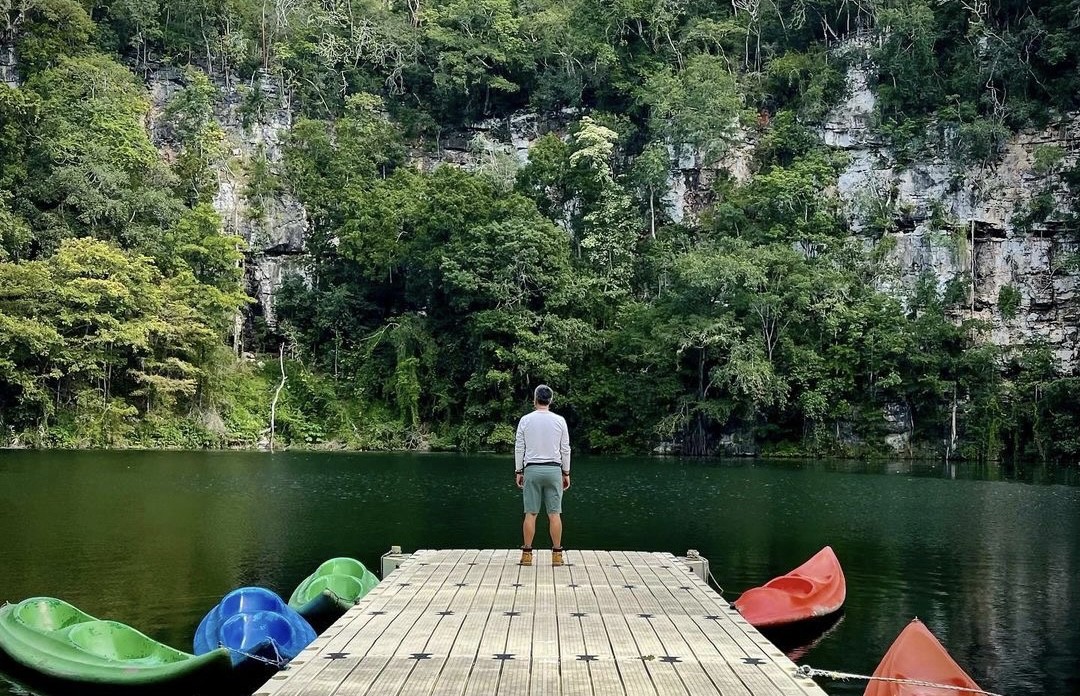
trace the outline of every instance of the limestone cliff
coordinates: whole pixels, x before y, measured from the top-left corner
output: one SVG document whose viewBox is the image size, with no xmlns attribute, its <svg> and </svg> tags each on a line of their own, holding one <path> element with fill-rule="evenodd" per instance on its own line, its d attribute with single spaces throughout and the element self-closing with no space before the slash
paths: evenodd
<svg viewBox="0 0 1080 696">
<path fill-rule="evenodd" d="M 248 192 L 248 179 L 256 160 L 264 160 L 271 171 L 279 170 L 282 159 L 282 143 L 293 122 L 293 114 L 288 98 L 276 79 L 265 77 L 248 83 L 217 83 L 220 95 L 215 108 L 215 116 L 225 135 L 224 156 L 218 167 L 218 189 L 212 203 L 222 217 L 227 232 L 240 236 L 246 241 L 245 280 L 248 293 L 256 300 L 252 310 L 253 316 L 261 316 L 270 328 L 275 328 L 274 297 L 286 274 L 302 272 L 305 242 L 309 226 L 307 213 L 302 203 L 285 187 L 262 197 L 255 204 Z M 182 73 L 175 69 L 161 69 L 151 74 L 149 81 L 152 106 L 151 131 L 155 142 L 169 158 L 171 146 L 160 115 L 171 97 L 183 88 Z M 244 117 L 244 96 L 256 89 L 262 109 L 256 117 Z"/>
<path fill-rule="evenodd" d="M 875 100 L 862 66 L 849 69 L 847 99 L 832 113 L 820 131 L 825 144 L 848 152 L 850 161 L 838 180 L 837 193 L 844 202 L 852 230 L 863 231 L 870 216 L 883 213 L 894 221 L 888 234 L 896 243 L 889 255 L 896 275 L 883 283 L 885 290 L 900 292 L 911 287 L 923 272 L 932 273 L 940 289 L 955 278 L 971 282 L 967 316 L 988 322 L 992 328 L 986 338 L 999 345 L 1019 345 L 1041 340 L 1053 348 L 1065 370 L 1076 370 L 1078 358 L 1077 329 L 1080 307 L 1077 301 L 1077 275 L 1066 271 L 1061 260 L 1078 251 L 1077 239 L 1052 220 L 1022 225 L 1022 215 L 1038 195 L 1051 190 L 1058 210 L 1067 205 L 1053 189 L 1053 174 L 1036 169 L 1038 151 L 1052 148 L 1064 158 L 1061 164 L 1075 164 L 1080 146 L 1080 119 L 1073 119 L 1039 132 L 1018 133 L 1007 141 L 1003 156 L 984 166 L 964 166 L 938 156 L 900 164 L 870 125 Z M 1019 294 L 1018 308 L 1002 307 L 999 300 L 1005 287 Z"/>
<path fill-rule="evenodd" d="M 1078 279 L 1063 261 L 1080 250 L 1076 236 L 1052 219 L 1024 225 L 1021 218 L 1036 197 L 1050 192 L 1059 211 L 1067 208 L 1052 173 L 1040 171 L 1036 162 L 1039 151 L 1053 150 L 1062 157 L 1058 168 L 1075 164 L 1080 154 L 1080 116 L 1041 131 L 1020 133 L 1008 140 L 1002 157 L 984 166 L 965 166 L 940 155 L 899 163 L 885 139 L 872 128 L 875 99 L 867 77 L 867 66 L 857 64 L 849 69 L 846 96 L 817 130 L 825 145 L 848 154 L 848 161 L 835 190 L 855 234 L 869 234 L 870 219 L 887 220 L 890 276 L 882 280 L 882 289 L 904 297 L 923 273 L 932 274 L 940 290 L 954 279 L 972 283 L 965 316 L 985 321 L 992 327 L 985 337 L 997 345 L 1021 345 L 1041 341 L 1052 347 L 1065 371 L 1074 371 L 1080 365 Z M 704 167 L 692 153 L 673 158 L 668 192 L 664 198 L 667 215 L 676 222 L 691 221 L 708 201 L 708 188 L 721 167 L 740 182 L 749 179 L 753 140 L 748 134 L 735 142 L 728 156 L 715 168 Z M 1018 307 L 1001 307 L 1002 290 L 1019 294 Z"/>
<path fill-rule="evenodd" d="M 1034 198 L 1051 187 L 1050 175 L 1035 172 L 1037 151 L 1050 146 L 1063 153 L 1063 164 L 1075 163 L 1080 145 L 1080 118 L 1040 131 L 1012 136 L 1002 157 L 985 166 L 965 167 L 941 156 L 900 163 L 871 124 L 875 103 L 865 67 L 857 63 L 849 69 L 847 96 L 818 129 L 824 144 L 848 154 L 848 162 L 835 188 L 855 234 L 867 234 L 871 217 L 891 219 L 887 234 L 894 243 L 888 257 L 894 274 L 882 281 L 882 289 L 904 295 L 922 274 L 930 272 L 941 289 L 953 279 L 973 280 L 966 315 L 989 322 L 988 340 L 1004 346 L 1043 341 L 1053 348 L 1066 371 L 1079 366 L 1077 276 L 1065 270 L 1061 259 L 1080 250 L 1075 239 L 1052 221 L 1020 226 L 1016 220 Z M 281 141 L 293 122 L 288 98 L 273 79 L 266 78 L 249 85 L 222 85 L 217 114 L 228 142 L 214 203 L 229 230 L 242 236 L 249 246 L 246 274 L 249 291 L 257 301 L 254 311 L 274 327 L 273 297 L 285 273 L 300 272 L 309 223 L 303 206 L 287 189 L 260 203 L 257 216 L 245 191 L 252 159 L 263 156 L 272 168 L 281 165 Z M 492 119 L 442 136 L 434 146 L 412 153 L 416 166 L 426 170 L 445 163 L 486 171 L 509 182 L 527 159 L 529 147 L 547 131 L 564 135 L 577 114 L 569 111 L 549 118 L 522 112 L 503 119 Z M 705 167 L 693 152 L 672 150 L 671 171 L 662 204 L 668 217 L 676 222 L 690 222 L 709 201 L 709 190 L 721 167 L 740 181 L 749 178 L 753 141 L 746 137 L 734 144 L 727 158 L 713 168 Z M 149 80 L 156 114 L 181 84 L 177 71 L 161 70 Z M 245 124 L 241 106 L 244 88 L 261 90 L 266 108 L 257 122 Z M 1004 311 L 999 301 L 1004 289 L 1019 296 L 1018 306 Z"/>
</svg>

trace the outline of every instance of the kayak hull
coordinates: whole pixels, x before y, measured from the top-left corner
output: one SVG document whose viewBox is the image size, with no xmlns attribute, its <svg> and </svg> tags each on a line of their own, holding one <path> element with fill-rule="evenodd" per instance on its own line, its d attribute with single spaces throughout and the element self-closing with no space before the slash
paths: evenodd
<svg viewBox="0 0 1080 696">
<path fill-rule="evenodd" d="M 99 620 L 58 599 L 38 596 L 16 604 L 0 606 L 0 653 L 9 669 L 30 680 L 68 689 L 78 686 L 78 693 L 99 693 L 144 692 L 162 693 L 189 692 L 195 689 L 218 686 L 233 678 L 228 652 L 220 648 L 199 657 L 179 651 L 152 639 L 124 624 Z"/>
<path fill-rule="evenodd" d="M 981 689 L 974 681 L 952 658 L 944 647 L 921 621 L 914 619 L 898 636 L 883 658 L 872 676 L 877 678 L 914 680 L 976 690 Z M 870 680 L 863 696 L 955 696 L 970 692 L 919 685 L 876 680 Z"/>
<path fill-rule="evenodd" d="M 344 599 L 330 590 L 324 590 L 313 598 L 296 609 L 297 613 L 301 616 L 319 633 L 326 630 L 330 626 L 350 608 L 354 606 L 355 602 Z"/>
<path fill-rule="evenodd" d="M 288 604 L 309 622 L 317 633 L 324 631 L 378 584 L 378 578 L 360 562 L 352 558 L 338 557 L 324 562 L 293 591 Z"/>
<path fill-rule="evenodd" d="M 782 626 L 826 616 L 840 610 L 846 597 L 846 583 L 840 563 L 830 546 L 826 546 L 807 561 L 787 574 L 774 578 L 762 586 L 750 589 L 743 593 L 734 604 L 747 621 L 757 628 Z"/>
<path fill-rule="evenodd" d="M 317 637 L 309 623 L 272 591 L 258 587 L 244 587 L 229 592 L 201 621 L 196 631 L 194 642 L 195 655 L 207 654 L 220 646 L 229 650 L 235 667 L 249 660 L 264 665 L 269 662 L 280 668 L 294 657 Z"/>
</svg>

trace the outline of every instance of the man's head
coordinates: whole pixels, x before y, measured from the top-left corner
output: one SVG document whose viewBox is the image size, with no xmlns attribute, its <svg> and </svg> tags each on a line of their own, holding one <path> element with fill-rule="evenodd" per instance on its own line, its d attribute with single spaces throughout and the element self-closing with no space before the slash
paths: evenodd
<svg viewBox="0 0 1080 696">
<path fill-rule="evenodd" d="M 553 398 L 553 392 L 551 388 L 544 384 L 539 384 L 534 391 L 534 403 L 541 406 L 549 406 Z"/>
</svg>

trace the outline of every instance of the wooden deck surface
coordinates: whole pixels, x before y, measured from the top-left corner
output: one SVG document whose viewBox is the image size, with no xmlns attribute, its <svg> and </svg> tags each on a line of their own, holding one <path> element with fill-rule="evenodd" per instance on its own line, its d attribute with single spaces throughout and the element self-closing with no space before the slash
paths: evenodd
<svg viewBox="0 0 1080 696">
<path fill-rule="evenodd" d="M 520 567 L 518 550 L 422 550 L 418 551 L 299 655 L 288 667 L 255 692 L 256 696 L 527 695 L 564 696 L 652 695 L 795 696 L 825 694 L 812 680 L 795 675 L 795 665 L 745 621 L 731 606 L 669 553 L 567 550 L 565 566 L 552 568 L 549 551 L 537 550 L 533 567 Z"/>
</svg>

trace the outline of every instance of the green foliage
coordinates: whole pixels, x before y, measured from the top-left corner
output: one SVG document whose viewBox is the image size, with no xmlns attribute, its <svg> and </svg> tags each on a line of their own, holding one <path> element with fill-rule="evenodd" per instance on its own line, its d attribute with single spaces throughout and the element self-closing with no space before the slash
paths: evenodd
<svg viewBox="0 0 1080 696">
<path fill-rule="evenodd" d="M 903 149 L 918 128 L 906 129 L 903 124 L 934 114 L 942 121 L 938 139 L 964 162 L 978 163 L 1000 156 L 1004 139 L 1011 130 L 1023 126 L 1042 126 L 1061 115 L 1076 109 L 1078 81 L 1076 67 L 1080 52 L 1076 31 L 1080 22 L 1067 2 L 1005 3 L 994 5 L 942 5 L 920 0 L 906 0 L 876 10 L 876 26 L 880 41 L 872 56 L 878 68 L 878 107 L 881 120 L 895 129 L 893 141 Z"/>
<path fill-rule="evenodd" d="M 1005 320 L 1009 321 L 1015 318 L 1019 309 L 1021 300 L 1021 294 L 1019 290 L 1015 285 L 1007 284 L 1001 287 L 998 296 L 998 307 L 1001 314 Z"/>
<path fill-rule="evenodd" d="M 174 171 L 178 179 L 177 192 L 189 205 L 208 203 L 217 189 L 217 177 L 214 169 L 223 157 L 224 132 L 214 119 L 214 108 L 217 92 L 206 74 L 190 67 L 185 73 L 186 86 L 167 104 L 164 116 L 171 123 L 174 136 L 181 148 L 174 166 Z"/>
<path fill-rule="evenodd" d="M 268 438 L 270 402 L 279 380 L 277 355 L 251 361 L 238 355 L 243 243 L 227 234 L 213 206 L 221 166 L 242 170 L 250 229 L 267 225 L 283 194 L 303 201 L 311 223 L 302 273 L 285 278 L 277 296 L 276 327 L 255 316 L 257 342 L 289 347 L 274 439 L 283 446 L 507 449 L 531 387 L 542 380 L 555 386 L 580 448 L 643 452 L 665 439 L 693 455 L 714 452 L 725 439 L 757 440 L 780 452 L 873 453 L 883 440 L 882 410 L 910 415 L 916 442 L 957 442 L 953 456 L 1075 458 L 1075 383 L 1045 346 L 998 348 L 981 342 L 987 326 L 959 320 L 970 303 L 972 279 L 963 274 L 944 283 L 927 272 L 901 300 L 873 289 L 898 286 L 886 265 L 897 225 L 895 190 L 873 192 L 859 210 L 867 237 L 854 241 L 835 195 L 845 158 L 822 146 L 817 128 L 843 96 L 848 67 L 871 69 L 879 131 L 893 142 L 900 163 L 933 151 L 970 167 L 993 162 L 1014 130 L 1077 111 L 1080 21 L 1069 3 L 799 3 L 795 4 L 466 0 L 255 3 L 200 0 L 33 1 L 7 18 L 24 86 L 0 88 L 0 419 L 38 444 L 73 446 L 257 446 Z M 1020 229 L 1075 230 L 1080 174 L 1060 147 L 1042 146 L 1033 158 L 1040 184 L 1013 220 Z M 680 225 L 669 216 L 669 180 L 721 162 L 738 137 L 755 148 L 745 178 L 721 174 Z M 260 130 L 265 144 L 243 162 L 227 161 L 218 113 L 234 114 L 245 130 L 260 126 L 287 96 L 299 117 L 279 143 Z M 473 167 L 426 166 L 450 130 L 483 117 L 496 126 L 470 142 Z M 490 133 L 504 140 L 523 106 L 545 113 L 526 164 L 490 142 Z M 183 85 L 160 114 L 152 114 L 143 78 L 157 64 L 184 66 Z M 932 241 L 963 257 L 967 239 L 934 210 Z M 1020 292 L 1006 285 L 997 299 L 1004 320 L 1016 318 Z M 1075 260 L 1058 253 L 1053 272 L 1069 272 Z M 854 27 L 875 33 L 847 43 Z"/>
<path fill-rule="evenodd" d="M 908 0 L 879 11 L 877 17 L 879 31 L 883 38 L 874 55 L 874 63 L 878 66 L 880 83 L 878 91 L 881 112 L 886 118 L 931 111 L 943 100 L 944 94 L 937 68 L 939 60 L 937 46 L 942 34 L 933 7 L 925 0 Z"/>
<path fill-rule="evenodd" d="M 25 76 L 30 76 L 38 72 L 57 65 L 67 57 L 85 55 L 90 49 L 90 43 L 95 31 L 95 26 L 84 4 L 76 0 L 38 0 L 24 3 L 27 10 L 23 25 L 17 35 L 16 48 L 21 73 Z M 5 12 L 6 18 L 17 17 L 20 12 Z"/>
<path fill-rule="evenodd" d="M 472 101 L 482 96 L 486 103 L 492 90 L 508 93 L 517 91 L 520 87 L 509 78 L 517 64 L 523 57 L 524 44 L 519 33 L 520 21 L 510 0 L 443 0 L 427 6 L 424 13 L 426 22 L 426 40 L 430 42 L 436 59 L 433 78 L 436 88 L 443 93 L 457 93 Z"/>
<path fill-rule="evenodd" d="M 83 58 L 66 58 L 28 79 L 25 89 L 40 99 L 40 150 L 36 152 L 27 182 L 27 192 L 39 211 L 36 222 L 38 241 L 45 254 L 55 248 L 61 238 L 89 234 L 161 258 L 160 232 L 175 219 L 181 206 L 169 191 L 174 180 L 150 141 L 145 125 L 149 105 L 144 90 L 131 73 L 105 56 L 91 55 Z"/>
<path fill-rule="evenodd" d="M 34 94 L 5 85 L 0 86 L 0 190 L 5 190 L 24 182 L 27 175 L 26 162 L 31 146 L 31 135 L 38 126 L 40 105 Z"/>
<path fill-rule="evenodd" d="M 267 209 L 271 202 L 284 191 L 281 181 L 268 159 L 264 146 L 260 144 L 256 149 L 247 163 L 247 174 L 244 195 L 248 203 L 248 215 L 251 220 L 265 225 L 266 221 Z"/>
<path fill-rule="evenodd" d="M 996 160 L 1003 154 L 1006 140 L 1010 133 L 1007 127 L 1001 121 L 990 118 L 976 117 L 969 121 L 961 121 L 955 128 L 955 134 L 952 146 L 956 159 L 962 163 L 985 163 Z"/>
<path fill-rule="evenodd" d="M 801 118 L 816 122 L 823 120 L 829 110 L 842 99 L 846 85 L 844 72 L 845 66 L 837 56 L 830 56 L 826 50 L 819 49 L 806 53 L 790 51 L 770 61 L 766 69 L 766 91 L 765 100 L 771 105 L 784 106 L 797 112 Z"/>
<path fill-rule="evenodd" d="M 1064 160 L 1066 153 L 1060 146 L 1052 145 L 1039 145 L 1034 152 L 1034 161 L 1032 169 L 1037 174 L 1043 176 L 1052 175 L 1058 170 L 1059 166 Z"/>
<path fill-rule="evenodd" d="M 10 210 L 11 193 L 0 189 L 0 262 L 13 259 L 17 260 L 27 254 L 32 240 L 32 232 L 27 224 Z"/>
<path fill-rule="evenodd" d="M 691 145 L 701 153 L 705 164 L 713 163 L 724 154 L 738 126 L 742 103 L 734 73 L 724 59 L 700 53 L 688 59 L 684 70 L 677 72 L 667 68 L 648 74 L 641 90 L 641 100 L 649 107 L 650 127 L 655 134 L 665 138 L 678 146 Z"/>
</svg>

